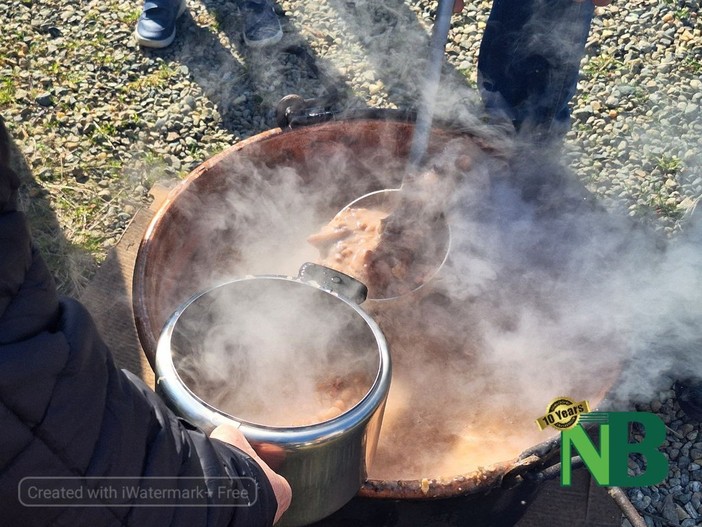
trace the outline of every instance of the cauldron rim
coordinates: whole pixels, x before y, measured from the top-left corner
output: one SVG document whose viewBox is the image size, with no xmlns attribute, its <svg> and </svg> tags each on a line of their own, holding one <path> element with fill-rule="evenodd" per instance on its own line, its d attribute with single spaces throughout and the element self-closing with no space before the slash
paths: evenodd
<svg viewBox="0 0 702 527">
<path fill-rule="evenodd" d="M 384 499 L 423 500 L 449 498 L 486 492 L 494 488 L 513 484 L 523 473 L 539 470 L 559 447 L 559 442 L 551 438 L 529 448 L 511 460 L 500 461 L 483 468 L 465 473 L 446 477 L 393 480 L 367 479 L 359 492 L 359 497 Z M 210 158 L 194 169 L 171 191 L 152 219 L 140 243 L 135 264 L 132 289 L 133 297 L 133 308 L 137 333 L 149 363 L 153 366 L 158 334 L 151 331 L 153 324 L 150 316 L 142 302 L 147 293 L 146 287 L 150 257 L 154 247 L 154 234 L 169 215 L 169 206 L 173 203 L 215 165 L 254 146 L 287 134 L 293 134 L 300 129 L 288 129 L 274 128 L 262 132 L 235 144 Z M 413 125 L 413 116 L 405 112 L 373 110 L 356 114 L 346 114 L 343 119 L 303 127 L 307 131 L 323 131 L 329 127 L 348 126 L 363 126 L 367 123 L 391 123 Z M 507 157 L 507 153 L 491 145 L 485 140 L 466 131 L 440 125 L 433 128 L 448 137 L 470 137 L 478 147 L 496 157 Z"/>
</svg>

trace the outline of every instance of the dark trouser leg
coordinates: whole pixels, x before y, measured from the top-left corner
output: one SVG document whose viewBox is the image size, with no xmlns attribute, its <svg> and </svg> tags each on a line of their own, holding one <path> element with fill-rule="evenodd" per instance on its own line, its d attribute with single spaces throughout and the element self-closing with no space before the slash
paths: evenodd
<svg viewBox="0 0 702 527">
<path fill-rule="evenodd" d="M 539 136 L 554 138 L 560 137 L 568 130 L 570 115 L 568 105 L 576 90 L 580 61 L 583 55 L 594 8 L 590 0 L 580 3 L 573 0 L 494 0 L 493 5 L 481 45 L 478 64 L 479 84 L 487 112 L 503 114 L 514 123 L 516 129 Z"/>
</svg>

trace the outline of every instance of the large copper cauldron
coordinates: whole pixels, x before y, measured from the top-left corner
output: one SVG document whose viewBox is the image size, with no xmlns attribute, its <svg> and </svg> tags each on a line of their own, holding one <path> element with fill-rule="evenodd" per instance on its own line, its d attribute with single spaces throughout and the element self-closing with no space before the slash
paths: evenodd
<svg viewBox="0 0 702 527">
<path fill-rule="evenodd" d="M 289 268 L 275 268 L 280 262 L 274 247 L 256 260 L 248 258 L 247 251 L 261 251 L 236 228 L 237 203 L 230 201 L 239 189 L 247 189 L 251 181 L 250 175 L 254 169 L 265 178 L 281 178 L 278 168 L 287 167 L 300 177 L 302 191 L 326 197 L 313 205 L 318 209 L 320 225 L 353 199 L 371 191 L 399 187 L 413 131 L 413 121 L 394 114 L 388 119 L 357 118 L 334 121 L 288 130 L 272 129 L 232 146 L 201 165 L 173 190 L 153 220 L 145 235 L 138 253 L 134 279 L 134 310 L 138 334 L 147 357 L 153 366 L 158 337 L 168 318 L 177 307 L 197 292 L 235 276 L 272 273 L 294 274 L 301 261 L 292 261 Z M 515 459 L 495 461 L 493 465 L 469 474 L 447 474 L 445 478 L 426 480 L 368 480 L 360 490 L 359 499 L 378 503 L 400 500 L 407 502 L 444 502 L 440 498 L 473 497 L 489 493 L 491 501 L 500 496 L 494 490 L 512 487 L 533 488 L 523 482 L 557 457 L 556 442 L 552 441 L 538 445 Z M 491 155 L 496 154 L 479 139 L 461 132 L 443 128 L 434 128 L 428 148 L 428 155 L 442 151 L 450 142 L 464 142 L 467 148 L 478 148 Z M 212 217 L 225 218 L 230 216 L 231 222 L 212 222 Z M 244 219 L 257 223 L 256 213 Z M 410 522 L 420 517 L 413 512 L 409 512 Z M 261 208 L 272 209 L 269 199 Z M 242 199 L 255 199 L 255 192 Z M 293 224 L 297 218 L 287 218 Z"/>
</svg>

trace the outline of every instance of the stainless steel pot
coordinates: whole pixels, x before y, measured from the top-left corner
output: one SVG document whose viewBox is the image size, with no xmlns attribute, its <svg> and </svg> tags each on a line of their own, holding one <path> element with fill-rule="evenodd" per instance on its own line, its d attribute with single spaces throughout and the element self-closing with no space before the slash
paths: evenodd
<svg viewBox="0 0 702 527">
<path fill-rule="evenodd" d="M 155 361 L 157 389 L 174 411 L 207 432 L 224 422 L 238 427 L 263 459 L 288 480 L 292 488 L 292 503 L 279 525 L 291 526 L 307 524 L 328 516 L 348 502 L 359 490 L 367 476 L 367 469 L 374 455 L 391 377 L 390 356 L 385 338 L 377 324 L 357 303 L 365 300 L 365 287 L 346 275 L 306 263 L 297 278 L 271 275 L 242 277 L 213 287 L 190 298 L 169 318 L 159 338 Z M 300 426 L 267 424 L 249 400 L 257 400 L 254 391 L 261 388 L 267 401 L 282 408 L 290 408 L 289 392 L 297 380 L 296 373 L 321 366 L 338 375 L 347 375 L 349 371 L 361 372 L 369 378 L 365 395 L 346 411 L 326 421 Z M 238 343 L 223 357 L 233 368 L 229 385 L 222 383 L 224 389 L 239 388 L 233 397 L 234 404 L 224 410 L 203 397 L 202 383 L 192 357 L 207 353 L 208 337 L 228 331 L 226 341 Z M 251 366 L 261 357 L 268 368 L 279 369 L 266 384 L 261 377 L 263 372 Z M 272 361 L 278 341 L 294 347 L 295 356 L 276 356 Z M 227 370 L 226 365 L 214 362 L 215 369 Z M 316 343 L 303 348 L 305 342 Z"/>
</svg>

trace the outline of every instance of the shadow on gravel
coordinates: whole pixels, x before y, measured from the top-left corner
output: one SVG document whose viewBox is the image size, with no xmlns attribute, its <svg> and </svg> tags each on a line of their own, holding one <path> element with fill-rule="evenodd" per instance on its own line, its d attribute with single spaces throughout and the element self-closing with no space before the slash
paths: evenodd
<svg viewBox="0 0 702 527">
<path fill-rule="evenodd" d="M 60 294 L 81 300 L 91 313 L 103 339 L 112 352 L 118 367 L 125 367 L 140 377 L 144 378 L 144 369 L 139 358 L 140 351 L 135 347 L 124 346 L 129 340 L 124 336 L 129 332 L 135 333 L 131 305 L 131 286 L 126 283 L 120 271 L 122 265 L 115 250 L 110 251 L 98 271 L 98 263 L 89 251 L 73 244 L 65 237 L 64 232 L 51 206 L 51 200 L 61 200 L 60 196 L 50 197 L 48 191 L 39 184 L 24 156 L 12 136 L 11 124 L 7 123 L 10 134 L 10 151 L 11 167 L 20 177 L 22 184 L 20 191 L 20 208 L 25 211 L 32 232 L 32 236 L 56 282 Z"/>
<path fill-rule="evenodd" d="M 285 35 L 279 44 L 259 49 L 251 49 L 244 44 L 239 13 L 234 2 L 207 3 L 207 8 L 219 23 L 221 31 L 244 60 L 240 61 L 210 28 L 200 26 L 188 11 L 178 22 L 176 43 L 165 50 L 144 50 L 148 54 L 159 55 L 187 66 L 189 74 L 220 113 L 223 126 L 238 137 L 245 138 L 276 126 L 275 110 L 280 99 L 289 94 L 297 94 L 306 99 L 310 99 L 335 95 L 336 111 L 350 107 L 358 108 L 368 106 L 360 99 L 353 96 L 351 88 L 330 62 L 318 57 L 289 20 L 278 9 L 278 14 Z"/>
<path fill-rule="evenodd" d="M 368 108 L 368 104 L 361 98 L 354 95 L 352 87 L 341 72 L 328 60 L 319 57 L 290 20 L 276 7 L 284 34 L 280 43 L 260 49 L 252 49 L 243 43 L 241 19 L 235 2 L 220 0 L 209 0 L 203 4 L 217 22 L 217 29 L 201 26 L 189 11 L 178 21 L 176 42 L 164 50 L 143 50 L 147 54 L 178 62 L 188 68 L 188 73 L 219 112 L 223 127 L 239 138 L 245 138 L 276 126 L 276 107 L 282 98 L 290 94 L 320 101 L 316 106 L 335 112 Z M 344 38 L 360 42 L 366 50 L 376 80 L 381 81 L 391 103 L 404 110 L 415 109 L 424 79 L 424 65 L 429 49 L 429 35 L 414 13 L 402 1 L 376 2 L 332 0 L 331 4 L 351 33 Z M 461 98 L 475 95 L 464 76 L 446 62 L 441 83 L 453 94 L 453 100 L 444 103 L 452 106 L 468 106 Z"/>
<path fill-rule="evenodd" d="M 234 16 L 227 17 L 227 23 L 223 25 L 223 29 L 240 54 L 245 57 L 250 85 L 260 107 L 265 112 L 270 126 L 276 126 L 275 117 L 275 109 L 278 103 L 283 97 L 293 94 L 298 95 L 305 99 L 315 99 L 326 104 L 328 109 L 337 112 L 350 108 L 358 109 L 369 107 L 364 100 L 354 95 L 352 87 L 332 62 L 317 55 L 293 22 L 285 16 L 277 5 L 276 10 L 283 29 L 283 39 L 277 45 L 261 49 L 254 49 L 244 45 L 241 20 L 236 14 L 236 7 L 230 3 L 225 5 L 234 12 Z"/>
<path fill-rule="evenodd" d="M 401 0 L 390 0 L 382 2 L 363 0 L 330 0 L 330 5 L 336 10 L 355 39 L 363 45 L 367 51 L 367 58 L 373 66 L 376 78 L 382 82 L 388 94 L 388 100 L 402 107 L 415 107 L 419 100 L 420 91 L 425 85 L 425 65 L 429 54 L 430 34 L 433 28 L 435 13 L 431 14 L 428 32 L 418 19 L 416 14 Z M 476 95 L 464 75 L 445 60 L 442 71 L 442 86 L 456 87 L 467 95 Z M 450 89 L 452 96 L 460 100 L 461 93 L 457 94 L 454 89 Z M 456 25 L 456 15 L 451 24 Z"/>
<path fill-rule="evenodd" d="M 89 252 L 73 244 L 66 238 L 51 205 L 48 191 L 38 183 L 20 149 L 12 136 L 12 123 L 7 123 L 10 134 L 10 153 L 11 165 L 22 181 L 20 192 L 20 206 L 26 213 L 31 228 L 34 241 L 55 278 L 60 294 L 77 297 L 86 285 L 90 276 L 96 269 L 98 264 Z"/>
</svg>

